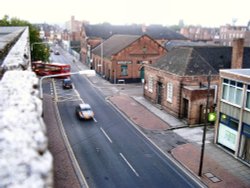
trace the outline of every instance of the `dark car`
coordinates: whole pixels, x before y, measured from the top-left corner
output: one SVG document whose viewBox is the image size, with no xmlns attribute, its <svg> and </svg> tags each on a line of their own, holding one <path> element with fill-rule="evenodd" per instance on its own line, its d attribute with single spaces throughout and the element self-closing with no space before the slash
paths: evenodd
<svg viewBox="0 0 250 188">
<path fill-rule="evenodd" d="M 94 113 L 91 108 L 89 104 L 83 103 L 77 105 L 75 110 L 76 114 L 77 115 L 79 119 L 90 120 L 88 119 L 93 119 L 94 117 Z"/>
<path fill-rule="evenodd" d="M 65 79 L 63 79 L 63 84 L 62 82 L 63 88 L 64 89 L 72 89 L 73 87 L 73 85 L 71 79 L 67 78 Z"/>
</svg>

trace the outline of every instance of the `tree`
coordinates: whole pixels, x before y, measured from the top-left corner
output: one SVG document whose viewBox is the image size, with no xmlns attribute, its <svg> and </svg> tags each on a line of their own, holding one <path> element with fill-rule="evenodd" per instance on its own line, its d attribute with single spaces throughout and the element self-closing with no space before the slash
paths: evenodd
<svg viewBox="0 0 250 188">
<path fill-rule="evenodd" d="M 42 43 L 42 39 L 40 39 L 39 34 L 39 29 L 33 25 L 26 21 L 18 19 L 19 18 L 13 18 L 9 19 L 9 16 L 5 15 L 2 20 L 1 18 L 0 21 L 0 26 L 25 26 L 29 27 L 30 47 L 31 50 L 31 45 L 36 42 L 40 43 L 41 41 Z M 33 49 L 31 52 L 31 60 L 33 61 L 40 60 L 46 62 L 49 60 L 49 49 L 47 45 L 43 44 L 38 44 L 40 45 L 33 45 Z"/>
</svg>

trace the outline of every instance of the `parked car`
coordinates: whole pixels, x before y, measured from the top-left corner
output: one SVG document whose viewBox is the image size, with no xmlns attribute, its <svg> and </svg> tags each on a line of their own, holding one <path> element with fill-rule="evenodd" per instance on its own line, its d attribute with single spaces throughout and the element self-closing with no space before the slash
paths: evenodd
<svg viewBox="0 0 250 188">
<path fill-rule="evenodd" d="M 93 110 L 92 110 L 90 105 L 85 103 L 82 103 L 77 105 L 75 111 L 76 109 L 76 114 L 80 120 L 81 119 L 87 120 L 92 119 L 94 118 L 94 114 Z"/>
<path fill-rule="evenodd" d="M 65 78 L 67 79 L 63 79 L 62 83 L 63 89 L 72 89 L 73 87 L 73 86 L 72 82 L 70 78 Z"/>
</svg>

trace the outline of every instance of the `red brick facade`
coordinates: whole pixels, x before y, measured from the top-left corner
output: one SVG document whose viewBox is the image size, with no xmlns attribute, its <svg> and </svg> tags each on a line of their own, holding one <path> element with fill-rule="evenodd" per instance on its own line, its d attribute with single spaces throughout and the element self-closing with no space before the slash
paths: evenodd
<svg viewBox="0 0 250 188">
<path fill-rule="evenodd" d="M 153 64 L 159 58 L 167 53 L 166 49 L 164 48 L 158 43 L 147 35 L 143 35 L 137 40 L 132 43 L 117 53 L 112 55 L 108 57 L 104 57 L 103 59 L 98 55 L 93 54 L 93 67 L 96 71 L 96 72 L 100 74 L 105 78 L 113 83 L 117 83 L 122 80 L 126 83 L 133 82 L 140 82 L 143 77 L 144 73 L 144 69 L 143 68 L 144 64 Z"/>
<path fill-rule="evenodd" d="M 145 75 L 144 96 L 153 103 L 158 104 L 166 111 L 172 115 L 178 118 L 182 119 L 186 121 L 188 125 L 200 124 L 204 122 L 204 116 L 206 104 L 207 96 L 207 76 L 179 76 L 154 68 L 150 66 L 145 66 Z M 214 97 L 217 90 L 216 86 L 218 85 L 218 76 L 212 76 L 211 80 L 210 97 L 210 108 L 212 112 L 214 105 L 215 101 Z M 168 88 L 168 83 L 172 83 L 172 100 L 168 100 L 168 93 L 170 88 Z M 161 87 L 161 89 L 158 88 Z"/>
</svg>

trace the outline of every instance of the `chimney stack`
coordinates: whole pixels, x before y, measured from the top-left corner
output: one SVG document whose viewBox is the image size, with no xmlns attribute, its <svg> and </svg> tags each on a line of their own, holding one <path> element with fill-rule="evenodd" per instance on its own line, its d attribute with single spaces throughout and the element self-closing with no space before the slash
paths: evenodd
<svg viewBox="0 0 250 188">
<path fill-rule="evenodd" d="M 234 69 L 241 69 L 242 67 L 243 61 L 244 45 L 244 39 L 242 38 L 238 39 L 234 39 L 233 42 L 232 57 L 231 68 Z"/>
</svg>

